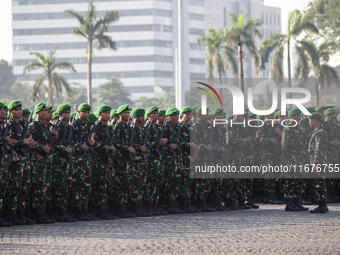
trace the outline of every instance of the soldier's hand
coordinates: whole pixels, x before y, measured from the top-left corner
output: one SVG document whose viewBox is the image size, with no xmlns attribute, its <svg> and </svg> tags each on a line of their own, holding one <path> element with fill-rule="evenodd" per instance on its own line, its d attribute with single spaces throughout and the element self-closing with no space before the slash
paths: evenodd
<svg viewBox="0 0 340 255">
<path fill-rule="evenodd" d="M 18 161 L 19 159 L 18 155 L 13 149 L 12 153 L 14 161 Z"/>
<path fill-rule="evenodd" d="M 193 151 L 196 153 L 198 153 L 200 151 L 201 145 L 198 145 L 196 148 L 197 149 Z"/>
<path fill-rule="evenodd" d="M 147 148 L 144 144 L 143 146 L 140 146 L 139 148 L 144 154 L 146 152 Z"/>
<path fill-rule="evenodd" d="M 18 141 L 9 137 L 7 137 L 7 142 L 10 146 L 14 146 L 17 142 Z"/>
<path fill-rule="evenodd" d="M 212 145 L 210 144 L 206 146 L 206 149 L 210 151 L 212 151 Z"/>
<path fill-rule="evenodd" d="M 24 139 L 23 142 L 23 144 L 28 145 L 28 146 L 32 144 L 31 139 Z"/>
<path fill-rule="evenodd" d="M 253 138 L 251 137 L 246 137 L 246 141 L 249 142 L 253 140 Z"/>
<path fill-rule="evenodd" d="M 46 145 L 42 147 L 42 150 L 46 153 L 48 154 L 51 150 L 51 148 L 47 145 Z"/>
<path fill-rule="evenodd" d="M 223 153 L 227 152 L 227 149 L 223 146 L 222 145 L 220 149 Z"/>
<path fill-rule="evenodd" d="M 194 151 L 197 149 L 197 145 L 193 142 L 189 142 L 189 146 L 192 147 Z"/>
<path fill-rule="evenodd" d="M 335 138 L 332 142 L 331 140 L 331 144 L 335 146 L 339 146 L 340 145 L 340 141 L 337 141 Z"/>
<path fill-rule="evenodd" d="M 180 166 L 183 171 L 184 165 L 181 161 Z"/>
<path fill-rule="evenodd" d="M 29 147 L 33 147 L 35 143 L 35 141 L 34 140 L 30 138 L 31 139 L 26 139 L 29 140 Z"/>
<path fill-rule="evenodd" d="M 274 138 L 270 138 L 270 141 L 275 145 L 279 145 L 278 141 Z"/>
<path fill-rule="evenodd" d="M 89 140 L 88 139 L 88 144 L 91 146 L 93 146 L 95 142 L 95 140 L 93 139 Z"/>
<path fill-rule="evenodd" d="M 59 132 L 56 130 L 52 130 L 51 133 L 55 135 L 54 139 L 56 139 L 54 140 L 58 139 Z"/>
<path fill-rule="evenodd" d="M 90 149 L 89 148 L 85 143 L 79 148 L 85 152 L 86 152 Z"/>
<path fill-rule="evenodd" d="M 69 146 L 67 146 L 65 150 L 67 153 L 72 154 L 72 148 Z"/>
<path fill-rule="evenodd" d="M 160 144 L 161 146 L 165 146 L 167 144 L 168 140 L 167 138 L 161 138 L 160 140 Z"/>
<path fill-rule="evenodd" d="M 117 151 L 115 147 L 114 146 L 110 146 L 109 149 L 113 155 L 116 151 Z"/>
<path fill-rule="evenodd" d="M 135 153 L 135 149 L 134 148 L 130 146 L 130 147 L 127 148 L 130 153 L 133 154 Z"/>
<path fill-rule="evenodd" d="M 169 145 L 170 148 L 174 150 L 177 148 L 177 145 L 173 143 Z"/>
</svg>

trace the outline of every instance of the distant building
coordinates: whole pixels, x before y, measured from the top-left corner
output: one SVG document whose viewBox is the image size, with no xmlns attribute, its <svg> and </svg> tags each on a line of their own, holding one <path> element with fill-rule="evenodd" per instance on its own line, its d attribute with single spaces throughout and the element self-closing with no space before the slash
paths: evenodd
<svg viewBox="0 0 340 255">
<path fill-rule="evenodd" d="M 106 49 L 94 51 L 94 55 L 92 71 L 94 91 L 100 84 L 106 83 L 106 77 L 116 77 L 120 79 L 131 94 L 132 100 L 142 96 L 151 97 L 158 97 L 174 88 L 176 83 L 177 55 L 178 1 L 170 0 L 93 0 L 100 18 L 108 10 L 120 11 L 121 17 L 119 21 L 109 27 L 109 34 L 117 43 L 117 51 Z M 85 39 L 72 34 L 72 29 L 78 26 L 77 21 L 66 16 L 64 10 L 73 9 L 79 12 L 86 13 L 88 6 L 88 0 L 12 0 L 13 28 L 13 63 L 15 75 L 32 82 L 36 77 L 36 73 L 22 74 L 24 66 L 28 64 L 34 57 L 29 55 L 29 51 L 38 51 L 45 54 L 50 50 L 57 48 L 56 57 L 60 60 L 69 61 L 75 65 L 77 73 L 61 72 L 68 81 L 86 85 L 87 64 L 86 59 L 87 43 Z M 247 11 L 247 18 L 263 18 L 265 22 L 262 31 L 264 38 L 276 32 L 281 32 L 281 24 L 280 9 L 264 6 L 261 0 L 183 0 L 182 15 L 183 78 L 185 89 L 189 88 L 190 78 L 206 78 L 205 55 L 204 48 L 196 45 L 197 38 L 205 33 L 206 28 L 219 28 L 230 25 L 228 13 L 232 12 L 240 14 Z M 253 63 L 247 62 L 245 68 L 245 77 L 256 77 Z M 259 77 L 267 77 L 271 74 L 268 69 L 261 73 Z"/>
</svg>

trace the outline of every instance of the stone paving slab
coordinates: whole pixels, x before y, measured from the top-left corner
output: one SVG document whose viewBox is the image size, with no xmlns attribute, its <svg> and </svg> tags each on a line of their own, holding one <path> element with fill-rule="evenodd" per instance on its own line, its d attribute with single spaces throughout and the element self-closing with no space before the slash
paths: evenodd
<svg viewBox="0 0 340 255">
<path fill-rule="evenodd" d="M 219 212 L 158 216 L 147 218 L 119 219 L 108 221 L 100 221 L 65 223 L 57 223 L 49 225 L 17 226 L 6 228 L 0 228 L 0 255 L 5 254 L 125 254 L 250 254 L 340 254 L 340 204 L 329 204 L 330 212 L 326 214 L 312 214 L 308 212 L 283 212 L 284 205 L 263 205 L 257 210 L 250 210 Z"/>
</svg>

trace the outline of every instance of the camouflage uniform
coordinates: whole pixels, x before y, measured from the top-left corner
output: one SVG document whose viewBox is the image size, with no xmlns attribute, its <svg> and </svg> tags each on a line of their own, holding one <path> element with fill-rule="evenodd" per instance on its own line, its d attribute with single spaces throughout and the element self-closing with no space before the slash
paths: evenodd
<svg viewBox="0 0 340 255">
<path fill-rule="evenodd" d="M 47 139 L 50 135 L 49 124 L 45 124 L 37 120 L 29 127 L 32 138 L 35 142 L 31 160 L 33 164 L 32 175 L 32 207 L 40 212 L 44 213 L 46 208 L 46 203 L 48 196 L 47 192 L 51 186 L 51 157 L 45 153 L 42 149 L 45 144 Z"/>
<path fill-rule="evenodd" d="M 314 129 L 309 145 L 310 163 L 313 164 L 324 164 L 328 163 L 327 152 L 328 140 L 326 132 L 320 127 L 319 127 L 315 129 Z M 315 179 L 314 184 L 315 192 L 319 200 L 319 201 L 326 202 L 326 187 L 324 178 L 319 178 Z"/>
<path fill-rule="evenodd" d="M 183 169 L 181 172 L 181 178 L 180 197 L 185 200 L 186 200 L 191 198 L 191 194 L 190 189 L 192 183 L 192 179 L 190 177 L 190 144 L 189 146 L 190 140 L 190 126 L 186 124 L 184 124 L 180 137 L 182 152 L 180 156 L 181 157 L 181 161 L 183 164 Z"/>
<path fill-rule="evenodd" d="M 70 124 L 61 124 L 57 130 L 59 132 L 58 139 L 56 142 L 56 148 L 55 146 L 56 151 L 53 163 L 55 167 L 56 166 L 53 170 L 53 185 L 52 185 L 54 193 L 54 202 L 56 209 L 60 212 L 65 211 L 67 208 L 69 203 L 72 180 L 73 169 L 72 162 L 73 159 L 71 155 L 65 151 L 66 147 L 65 143 L 68 135 Z M 72 143 L 67 145 L 72 146 Z"/>
<path fill-rule="evenodd" d="M 7 189 L 8 183 L 8 158 L 5 157 L 8 157 L 6 150 L 3 148 L 8 145 L 7 144 L 7 140 L 6 138 L 2 138 L 4 129 L 4 122 L 0 123 L 0 146 L 1 150 L 0 153 L 4 154 L 1 154 L 0 163 L 0 218 L 3 207 L 3 202 L 6 196 Z"/>
</svg>

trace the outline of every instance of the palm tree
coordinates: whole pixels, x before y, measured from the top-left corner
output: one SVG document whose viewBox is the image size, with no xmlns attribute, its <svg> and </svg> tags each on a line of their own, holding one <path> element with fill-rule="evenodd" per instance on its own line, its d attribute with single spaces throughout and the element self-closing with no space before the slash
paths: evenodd
<svg viewBox="0 0 340 255">
<path fill-rule="evenodd" d="M 56 69 L 67 70 L 71 71 L 76 72 L 75 68 L 70 62 L 64 61 L 57 62 L 54 56 L 56 49 L 54 49 L 45 56 L 38 52 L 30 52 L 30 55 L 35 55 L 37 59 L 30 63 L 25 67 L 23 72 L 24 74 L 28 72 L 40 69 L 43 69 L 43 73 L 37 76 L 33 88 L 33 99 L 34 101 L 38 99 L 38 93 L 42 88 L 45 89 L 48 95 L 48 99 L 47 104 L 54 104 L 54 94 L 57 98 L 64 88 L 67 96 L 71 96 L 72 92 L 70 85 L 63 76 L 56 72 Z M 47 85 L 44 83 L 47 78 Z"/>
<path fill-rule="evenodd" d="M 242 44 L 249 53 L 251 57 L 255 60 L 255 65 L 259 64 L 259 57 L 257 53 L 257 49 L 255 41 L 256 37 L 260 39 L 262 38 L 262 35 L 258 28 L 263 25 L 263 19 L 252 19 L 245 21 L 246 13 L 239 15 L 232 13 L 230 13 L 230 21 L 232 25 L 230 28 L 226 27 L 224 33 L 225 40 L 228 44 L 234 48 L 235 54 L 237 54 L 239 62 L 239 67 L 241 60 L 238 53 L 238 44 L 240 40 Z"/>
<path fill-rule="evenodd" d="M 309 73 L 312 72 L 315 79 L 316 105 L 319 105 L 319 92 L 322 87 L 328 86 L 328 87 L 332 84 L 339 87 L 339 79 L 336 70 L 327 64 L 329 60 L 331 55 L 335 53 L 337 45 L 333 42 L 324 42 L 317 47 L 312 40 L 307 42 L 310 44 L 306 47 L 298 47 L 297 50 L 298 56 L 300 56 L 296 66 L 295 67 L 295 76 L 301 78 L 303 84 L 305 84 L 308 78 Z"/>
<path fill-rule="evenodd" d="M 73 10 L 66 10 L 65 12 L 70 16 L 76 19 L 79 23 L 80 27 L 73 29 L 73 34 L 86 38 L 88 45 L 87 59 L 88 65 L 88 74 L 87 72 L 88 88 L 87 95 L 88 99 L 88 103 L 91 104 L 92 100 L 92 70 L 93 48 L 93 43 L 96 42 L 97 44 L 97 49 L 108 48 L 116 50 L 116 45 L 114 41 L 110 37 L 105 34 L 108 30 L 108 26 L 112 23 L 118 21 L 119 17 L 119 13 L 116 11 L 109 11 L 105 12 L 104 17 L 97 19 L 95 10 L 95 6 L 93 4 L 93 0 L 89 0 L 89 5 L 88 12 L 84 15 L 80 13 Z"/>
<path fill-rule="evenodd" d="M 298 47 L 308 47 L 305 49 L 309 49 L 308 45 L 301 40 L 297 40 L 297 37 L 303 32 L 319 33 L 315 25 L 308 21 L 305 15 L 304 17 L 299 10 L 294 10 L 296 11 L 291 12 L 288 19 L 288 28 L 286 34 L 274 34 L 269 38 L 263 41 L 259 51 L 261 56 L 260 65 L 261 69 L 265 69 L 265 63 L 267 63 L 269 59 L 270 54 L 274 51 L 272 71 L 272 75 L 274 79 L 277 83 L 281 82 L 284 76 L 283 71 L 283 63 L 284 47 L 287 47 L 287 57 L 288 70 L 289 86 L 292 86 L 291 77 L 291 47 L 293 43 L 299 53 Z"/>
</svg>

